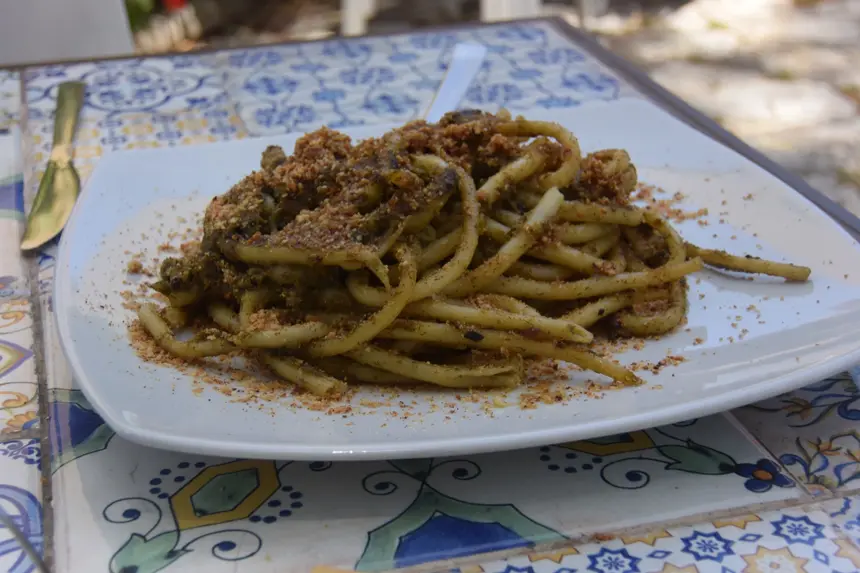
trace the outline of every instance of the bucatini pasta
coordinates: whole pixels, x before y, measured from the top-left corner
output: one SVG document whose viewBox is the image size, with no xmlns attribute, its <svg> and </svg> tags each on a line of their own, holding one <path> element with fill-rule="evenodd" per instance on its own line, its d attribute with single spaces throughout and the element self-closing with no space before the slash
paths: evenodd
<svg viewBox="0 0 860 573">
<path fill-rule="evenodd" d="M 582 157 L 576 137 L 557 124 L 470 111 L 449 113 L 437 124 L 414 122 L 376 138 L 353 144 L 347 136 L 325 128 L 302 137 L 289 157 L 278 146 L 266 149 L 259 169 L 210 202 L 205 214 L 202 241 L 180 257 L 164 260 L 154 289 L 167 297 L 167 307 L 145 304 L 139 310 L 139 323 L 162 349 L 189 359 L 249 351 L 278 376 L 320 396 L 342 393 L 349 383 L 403 384 L 427 383 L 450 388 L 512 388 L 524 380 L 523 356 L 536 356 L 565 361 L 633 386 L 642 382 L 633 372 L 590 351 L 593 329 L 605 325 L 638 338 L 663 334 L 683 323 L 687 308 L 685 277 L 709 265 L 734 271 L 769 274 L 803 282 L 810 276 L 809 268 L 724 253 L 686 243 L 666 220 L 650 210 L 634 207 L 629 199 L 637 183 L 637 172 L 626 151 L 604 150 Z M 175 330 L 193 323 L 198 332 L 188 340 L 177 339 Z"/>
</svg>

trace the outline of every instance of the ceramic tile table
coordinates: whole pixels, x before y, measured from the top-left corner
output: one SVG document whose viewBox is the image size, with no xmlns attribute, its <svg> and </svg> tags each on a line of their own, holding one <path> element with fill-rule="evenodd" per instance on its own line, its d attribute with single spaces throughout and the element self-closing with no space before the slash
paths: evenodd
<svg viewBox="0 0 860 573">
<path fill-rule="evenodd" d="M 847 571 L 860 570 L 860 502 L 853 489 L 860 485 L 859 370 L 817 382 L 802 390 L 721 415 L 589 441 L 465 458 L 349 463 L 222 459 L 152 450 L 117 438 L 78 391 L 58 346 L 51 315 L 54 246 L 22 259 L 15 246 L 22 227 L 23 197 L 31 200 L 47 157 L 57 84 L 70 78 L 86 81 L 88 90 L 76 147 L 77 163 L 84 179 L 103 155 L 124 149 L 203 144 L 248 136 L 412 119 L 428 104 L 442 76 L 451 45 L 464 38 L 489 46 L 489 57 L 461 105 L 489 109 L 568 108 L 643 96 L 575 43 L 556 21 L 532 21 L 398 36 L 327 41 L 193 55 L 35 67 L 0 74 L 0 484 L 0 507 L 20 533 L 0 526 L 0 570 L 26 573 L 37 569 L 21 544 L 30 544 L 53 572 L 117 573 L 381 571 L 399 569 L 490 572 Z"/>
</svg>

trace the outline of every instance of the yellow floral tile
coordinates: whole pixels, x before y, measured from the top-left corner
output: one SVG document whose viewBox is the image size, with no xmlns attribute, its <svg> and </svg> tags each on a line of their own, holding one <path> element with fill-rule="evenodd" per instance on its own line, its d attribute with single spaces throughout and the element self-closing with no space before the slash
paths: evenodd
<svg viewBox="0 0 860 573">
<path fill-rule="evenodd" d="M 860 434 L 857 427 L 860 411 L 857 406 L 860 395 L 857 382 L 860 377 L 860 369 L 855 369 L 790 393 L 733 411 L 733 415 L 766 447 L 777 457 L 784 467 L 814 495 L 828 495 L 833 491 L 857 487 L 860 483 Z"/>
<path fill-rule="evenodd" d="M 860 572 L 860 551 L 849 539 L 839 539 L 834 541 L 839 548 L 835 555 L 849 560 Z"/>
<path fill-rule="evenodd" d="M 769 511 L 694 525 L 657 529 L 654 533 L 643 536 L 614 538 L 598 543 L 584 543 L 571 547 L 571 551 L 553 560 L 537 560 L 531 555 L 513 557 L 506 560 L 487 561 L 476 566 L 483 573 L 569 573 L 573 571 L 588 571 L 592 573 L 702 573 L 712 571 L 731 571 L 749 573 L 810 573 L 814 571 L 852 573 L 860 570 L 860 551 L 852 541 L 840 536 L 840 529 L 846 531 L 860 530 L 859 510 L 854 509 L 851 499 L 843 503 L 833 503 L 776 511 Z"/>
<path fill-rule="evenodd" d="M 180 140 L 183 145 L 190 145 L 208 143 L 212 143 L 217 141 L 216 137 L 212 135 L 204 135 L 193 135 L 184 137 Z"/>
<path fill-rule="evenodd" d="M 152 134 L 155 130 L 155 127 L 151 124 L 131 124 L 133 125 L 128 125 L 122 128 L 122 133 L 129 135 L 133 135 L 144 136 Z M 181 129 L 181 125 L 178 124 L 177 127 Z"/>
<path fill-rule="evenodd" d="M 32 426 L 37 422 L 38 414 L 34 408 L 20 413 L 14 414 L 6 420 L 6 427 L 0 430 L 0 434 L 8 435 L 12 434 L 16 434 Z"/>
<path fill-rule="evenodd" d="M 25 430 L 35 429 L 38 424 L 38 400 L 37 385 L 35 381 L 29 382 L 0 382 L 0 435 L 9 437 L 16 435 Z"/>
<path fill-rule="evenodd" d="M 660 573 L 699 573 L 698 567 L 692 566 L 678 567 L 670 563 L 666 563 L 662 569 L 660 569 Z"/>
<path fill-rule="evenodd" d="M 208 123 L 205 119 L 189 119 L 185 120 L 180 120 L 176 122 L 176 127 L 183 131 L 189 131 L 202 130 L 207 127 Z"/>
<path fill-rule="evenodd" d="M 91 125 L 83 125 L 79 126 L 76 132 L 75 139 L 76 143 L 87 142 L 92 140 L 98 139 L 100 132 L 99 128 L 95 127 Z"/>
<path fill-rule="evenodd" d="M 134 141 L 126 144 L 125 149 L 147 149 L 163 147 L 161 143 L 156 141 Z"/>
</svg>

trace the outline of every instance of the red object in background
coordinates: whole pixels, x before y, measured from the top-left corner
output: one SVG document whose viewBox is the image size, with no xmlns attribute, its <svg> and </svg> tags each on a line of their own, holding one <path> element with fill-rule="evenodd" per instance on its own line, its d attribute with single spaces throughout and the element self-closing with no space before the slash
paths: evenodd
<svg viewBox="0 0 860 573">
<path fill-rule="evenodd" d="M 166 12 L 170 12 L 178 10 L 185 6 L 187 4 L 187 0 L 162 0 L 162 4 Z"/>
</svg>

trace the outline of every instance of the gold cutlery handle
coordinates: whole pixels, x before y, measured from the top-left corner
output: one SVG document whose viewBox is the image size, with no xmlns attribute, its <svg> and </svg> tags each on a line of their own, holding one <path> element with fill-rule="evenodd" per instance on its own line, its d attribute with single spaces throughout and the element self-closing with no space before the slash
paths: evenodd
<svg viewBox="0 0 860 573">
<path fill-rule="evenodd" d="M 35 249 L 54 238 L 61 232 L 71 213 L 80 190 L 80 182 L 78 174 L 72 164 L 72 145 L 81 109 L 84 101 L 86 86 L 81 82 L 65 82 L 59 86 L 54 121 L 53 146 L 40 185 L 28 216 L 27 225 L 20 245 L 23 250 Z"/>
<path fill-rule="evenodd" d="M 78 120 L 80 110 L 83 104 L 86 86 L 81 82 L 65 82 L 58 87 L 57 104 L 54 122 L 53 147 L 67 146 L 72 143 Z"/>
</svg>

